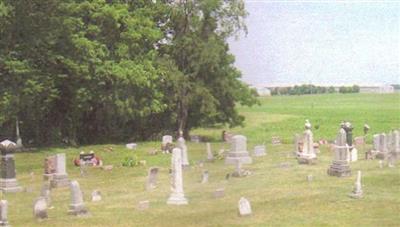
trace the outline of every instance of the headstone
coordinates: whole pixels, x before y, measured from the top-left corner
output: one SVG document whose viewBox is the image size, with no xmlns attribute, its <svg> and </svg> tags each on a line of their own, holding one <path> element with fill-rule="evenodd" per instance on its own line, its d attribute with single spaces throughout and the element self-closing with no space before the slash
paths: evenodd
<svg viewBox="0 0 400 227">
<path fill-rule="evenodd" d="M 307 175 L 307 180 L 308 182 L 312 182 L 313 180 L 313 175 Z"/>
<path fill-rule="evenodd" d="M 236 135 L 232 137 L 231 142 L 231 147 L 225 159 L 225 163 L 228 164 L 235 164 L 238 159 L 243 164 L 250 164 L 252 163 L 252 159 L 249 155 L 247 149 L 247 140 L 245 136 L 240 135 Z"/>
<path fill-rule="evenodd" d="M 47 203 L 45 198 L 44 197 L 40 197 L 35 201 L 34 205 L 33 210 L 34 217 L 38 219 L 47 219 L 48 217 L 47 209 L 48 209 Z"/>
<path fill-rule="evenodd" d="M 388 146 L 387 141 L 388 143 L 388 137 L 385 133 L 381 133 L 383 134 L 380 134 L 379 147 L 380 149 L 377 155 L 375 156 L 379 159 L 383 159 L 382 160 L 386 159 L 389 153 Z"/>
<path fill-rule="evenodd" d="M 347 160 L 349 150 L 349 146 L 346 143 L 346 131 L 342 128 L 341 128 L 337 136 L 335 147 L 334 155 L 334 159 L 330 167 L 327 172 L 329 176 L 334 176 L 341 177 L 350 176 L 351 174 L 351 170 L 349 164 Z"/>
<path fill-rule="evenodd" d="M 64 153 L 60 153 L 55 155 L 56 164 L 55 165 L 55 172 L 53 176 L 51 182 L 50 180 L 51 186 L 52 188 L 65 187 L 69 186 L 70 183 L 68 179 L 68 176 L 66 172 L 66 157 Z"/>
<path fill-rule="evenodd" d="M 200 136 L 196 135 L 192 135 L 191 137 L 190 135 L 190 141 L 196 143 L 200 143 L 201 139 L 200 140 Z"/>
<path fill-rule="evenodd" d="M 111 171 L 113 169 L 113 165 L 106 165 L 104 166 L 103 166 L 100 168 L 106 171 Z"/>
<path fill-rule="evenodd" d="M 126 143 L 126 148 L 132 150 L 136 149 L 137 148 L 137 144 L 135 143 L 128 143 L 127 145 Z"/>
<path fill-rule="evenodd" d="M 379 134 L 375 134 L 374 136 L 373 134 L 373 148 L 365 153 L 366 159 L 369 160 L 375 159 L 380 150 L 380 136 Z"/>
<path fill-rule="evenodd" d="M 214 198 L 221 198 L 225 196 L 225 189 L 223 188 L 219 188 L 215 190 L 213 194 L 214 196 Z"/>
<path fill-rule="evenodd" d="M 252 214 L 251 206 L 249 201 L 246 198 L 242 197 L 241 197 L 238 203 L 239 215 L 242 216 L 247 216 Z"/>
<path fill-rule="evenodd" d="M 159 170 L 159 168 L 157 167 L 151 167 L 148 171 L 148 176 L 146 184 L 146 190 L 152 190 L 156 188 L 157 186 L 157 178 Z"/>
<path fill-rule="evenodd" d="M 273 136 L 271 139 L 272 145 L 281 145 L 281 141 L 280 137 L 277 136 Z"/>
<path fill-rule="evenodd" d="M 169 154 L 172 150 L 173 141 L 173 137 L 169 135 L 165 135 L 162 137 L 162 141 L 161 148 L 162 152 L 169 152 Z"/>
<path fill-rule="evenodd" d="M 14 156 L 13 152 L 17 149 L 16 144 L 11 141 L 7 140 L 0 142 L 1 159 L 0 174 L 0 190 L 7 193 L 8 192 L 18 192 L 22 191 L 22 187 L 20 187 L 17 181 L 16 177 L 15 164 Z"/>
<path fill-rule="evenodd" d="M 45 182 L 42 186 L 40 194 L 41 195 L 39 196 L 44 198 L 46 202 L 48 207 L 51 207 L 51 192 L 49 183 Z"/>
<path fill-rule="evenodd" d="M 353 198 L 361 198 L 363 195 L 361 180 L 361 171 L 358 171 L 357 174 L 357 178 L 355 184 L 354 190 L 352 192 L 349 196 Z"/>
<path fill-rule="evenodd" d="M 206 144 L 207 152 L 207 161 L 210 162 L 214 161 L 214 157 L 211 149 L 211 144 L 207 142 Z"/>
<path fill-rule="evenodd" d="M 84 205 L 82 192 L 80 188 L 79 184 L 76 180 L 72 180 L 70 184 L 71 198 L 71 204 L 70 204 L 68 213 L 73 215 L 80 216 L 88 215 L 88 212 Z"/>
<path fill-rule="evenodd" d="M 171 192 L 170 196 L 167 201 L 167 204 L 180 205 L 184 205 L 188 204 L 188 200 L 186 198 L 184 194 L 183 187 L 182 164 L 182 152 L 180 148 L 174 148 L 172 152 L 171 163 L 171 170 L 172 168 L 171 177 Z"/>
<path fill-rule="evenodd" d="M 208 170 L 205 170 L 204 172 L 203 170 L 201 183 L 203 184 L 208 183 L 209 175 Z"/>
<path fill-rule="evenodd" d="M 101 192 L 98 190 L 94 190 L 91 195 L 92 197 L 92 202 L 97 202 L 102 200 Z"/>
<path fill-rule="evenodd" d="M 149 201 L 147 200 L 143 201 L 140 201 L 137 206 L 137 209 L 142 211 L 148 209 L 150 205 Z"/>
<path fill-rule="evenodd" d="M 315 164 L 317 158 L 316 153 L 314 149 L 313 134 L 311 130 L 311 125 L 310 123 L 307 119 L 305 125 L 305 130 L 303 134 L 302 142 L 302 146 L 300 150 L 297 154 L 297 157 L 299 164 Z"/>
<path fill-rule="evenodd" d="M 393 154 L 395 159 L 398 160 L 400 160 L 400 134 L 399 130 L 394 130 L 392 133 L 392 140 L 393 138 L 392 145 L 392 154 Z"/>
<path fill-rule="evenodd" d="M 51 181 L 56 171 L 56 156 L 54 155 L 50 156 L 49 156 L 44 159 L 44 170 L 43 179 L 46 181 Z"/>
<path fill-rule="evenodd" d="M 7 200 L 0 200 L 0 226 L 7 226 L 7 227 L 9 226 L 8 217 L 8 204 Z"/>
<path fill-rule="evenodd" d="M 265 156 L 266 154 L 266 149 L 265 145 L 258 145 L 254 147 L 254 151 L 253 156 L 258 157 Z"/>
<path fill-rule="evenodd" d="M 294 137 L 294 154 L 297 156 L 298 153 L 302 151 L 302 142 L 299 134 L 295 134 Z"/>
<path fill-rule="evenodd" d="M 181 149 L 182 153 L 182 166 L 184 167 L 188 167 L 189 165 L 188 156 L 188 152 L 187 145 L 185 143 L 185 138 L 184 140 L 183 136 L 180 136 L 177 141 L 177 147 Z"/>
</svg>

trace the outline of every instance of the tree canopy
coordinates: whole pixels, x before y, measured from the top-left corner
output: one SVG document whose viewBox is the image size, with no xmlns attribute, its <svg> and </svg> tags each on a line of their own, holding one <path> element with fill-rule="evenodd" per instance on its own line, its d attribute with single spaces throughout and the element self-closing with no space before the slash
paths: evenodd
<svg viewBox="0 0 400 227">
<path fill-rule="evenodd" d="M 235 111 L 235 104 L 251 105 L 257 102 L 252 91 L 240 79 L 241 73 L 233 66 L 234 58 L 229 52 L 227 38 L 245 29 L 244 20 L 246 15 L 243 0 L 205 0 L 201 1 L 187 0 L 176 1 L 120 0 L 29 0 L 0 0 L 0 126 L 2 137 L 14 136 L 15 122 L 19 118 L 22 137 L 36 144 L 52 144 L 64 141 L 73 144 L 118 141 L 133 139 L 139 140 L 153 138 L 163 133 L 181 130 L 187 135 L 191 128 L 222 123 L 232 126 L 241 124 L 244 118 Z"/>
</svg>

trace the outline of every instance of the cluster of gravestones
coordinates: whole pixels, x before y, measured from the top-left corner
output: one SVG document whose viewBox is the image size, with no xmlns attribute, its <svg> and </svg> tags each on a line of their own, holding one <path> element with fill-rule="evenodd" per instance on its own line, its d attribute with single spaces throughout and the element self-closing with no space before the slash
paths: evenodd
<svg viewBox="0 0 400 227">
<path fill-rule="evenodd" d="M 394 130 L 387 134 L 383 133 L 379 134 L 375 134 L 373 137 L 373 147 L 371 151 L 366 152 L 366 159 L 375 159 L 375 158 L 383 160 L 387 160 L 389 167 L 393 167 L 394 163 L 395 160 L 399 160 L 400 158 L 400 134 L 399 130 Z"/>
<path fill-rule="evenodd" d="M 70 187 L 71 195 L 71 204 L 70 202 L 68 213 L 79 216 L 88 215 L 88 212 L 83 202 L 82 192 L 80 189 L 79 183 L 75 180 L 69 181 L 66 169 L 66 162 L 65 154 L 62 153 L 47 157 L 44 162 L 44 172 L 43 176 L 44 182 L 39 197 L 34 201 L 33 212 L 35 217 L 39 219 L 46 219 L 48 216 L 47 210 L 51 207 L 51 190 L 56 188 L 65 187 Z M 8 140 L 6 140 L 0 143 L 1 158 L 0 181 L 0 190 L 7 193 L 14 192 L 18 192 L 22 191 L 22 187 L 18 183 L 16 179 L 15 162 L 13 152 L 18 149 L 17 144 Z M 6 200 L 0 200 L 0 226 L 9 226 L 7 217 L 8 203 Z M 93 196 L 94 200 L 93 201 L 99 200 L 99 195 L 98 191 L 95 191 Z"/>
<path fill-rule="evenodd" d="M 79 184 L 76 180 L 70 181 L 66 171 L 65 154 L 56 154 L 45 159 L 43 176 L 44 182 L 40 195 L 34 203 L 34 215 L 39 219 L 47 219 L 47 211 L 51 206 L 50 194 L 52 189 L 69 186 L 71 193 L 71 202 L 67 213 L 79 216 L 84 216 L 89 214 L 84 204 Z M 163 137 L 161 148 L 166 153 L 172 153 L 171 160 L 171 191 L 166 204 L 177 205 L 185 205 L 189 202 L 184 193 L 183 186 L 183 169 L 189 168 L 188 149 L 182 134 L 174 145 L 172 136 L 167 135 Z M 352 125 L 347 122 L 341 125 L 334 146 L 334 158 L 327 172 L 331 176 L 343 177 L 351 175 L 350 162 L 357 161 L 357 151 L 352 142 Z M 1 168 L 0 189 L 4 192 L 18 192 L 22 190 L 16 179 L 15 164 L 13 152 L 18 148 L 17 144 L 7 140 L 0 143 L 1 157 Z M 235 165 L 235 172 L 227 174 L 226 179 L 230 177 L 244 177 L 252 173 L 242 168 L 242 164 L 251 164 L 253 160 L 247 149 L 247 140 L 245 136 L 235 135 L 230 138 L 229 142 L 231 146 L 229 151 L 224 155 L 225 163 Z M 399 131 L 396 130 L 387 135 L 383 133 L 378 135 L 374 135 L 374 145 L 372 150 L 367 152 L 367 157 L 386 159 L 400 158 Z M 295 154 L 299 164 L 316 164 L 318 150 L 313 141 L 313 135 L 310 122 L 307 120 L 305 124 L 305 130 L 302 136 L 295 135 Z M 158 167 L 151 167 L 148 172 L 147 182 L 145 186 L 146 190 L 154 190 L 157 186 Z M 251 206 L 249 201 L 242 196 L 238 202 L 238 209 L 241 216 L 251 215 Z M 353 198 L 361 198 L 363 194 L 361 183 L 361 171 L 358 171 L 354 189 L 349 196 Z M 7 214 L 7 200 L 0 200 L 0 225 L 8 225 Z M 266 155 L 266 145 L 256 145 L 254 149 L 253 157 L 258 157 Z M 206 162 L 213 162 L 215 158 L 210 143 L 206 143 Z M 216 199 L 225 196 L 225 188 L 217 188 L 213 194 Z M 140 211 L 150 207 L 149 200 L 139 202 L 137 207 Z M 101 193 L 96 189 L 92 194 L 92 201 L 101 201 Z M 201 183 L 206 184 L 209 178 L 209 172 L 205 169 L 202 174 Z M 273 145 L 281 144 L 279 137 L 273 137 Z M 129 149 L 135 149 L 137 144 L 129 144 Z M 307 180 L 312 181 L 314 176 L 308 175 Z"/>
</svg>

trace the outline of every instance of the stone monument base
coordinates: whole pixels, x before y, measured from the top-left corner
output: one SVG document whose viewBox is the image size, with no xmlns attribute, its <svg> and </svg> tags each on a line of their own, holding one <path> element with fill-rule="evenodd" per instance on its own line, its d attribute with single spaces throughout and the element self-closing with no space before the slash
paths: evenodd
<svg viewBox="0 0 400 227">
<path fill-rule="evenodd" d="M 186 205 L 188 204 L 188 200 L 183 196 L 185 195 L 173 194 L 168 198 L 167 203 L 167 204 L 174 205 Z"/>
<path fill-rule="evenodd" d="M 14 177 L 14 179 L 0 179 L 0 190 L 4 192 L 5 193 L 21 192 L 24 189 L 20 186 L 19 186 L 17 181 Z"/>
<path fill-rule="evenodd" d="M 333 176 L 342 177 L 351 176 L 351 170 L 349 165 L 348 162 L 344 161 L 334 161 L 333 163 L 327 171 L 328 175 Z"/>
<path fill-rule="evenodd" d="M 52 180 L 51 178 L 50 184 L 51 188 L 65 187 L 69 187 L 70 186 L 70 182 L 67 175 L 53 175 Z"/>
<path fill-rule="evenodd" d="M 243 164 L 252 164 L 252 159 L 249 155 L 248 152 L 244 151 L 246 152 L 230 152 L 228 153 L 226 158 L 225 159 L 225 164 L 235 164 L 239 161 L 238 160 Z"/>
</svg>

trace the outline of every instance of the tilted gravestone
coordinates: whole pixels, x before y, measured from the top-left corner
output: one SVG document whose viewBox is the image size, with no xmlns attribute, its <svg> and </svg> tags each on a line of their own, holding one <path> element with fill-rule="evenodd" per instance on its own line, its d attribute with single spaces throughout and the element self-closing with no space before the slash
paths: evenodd
<svg viewBox="0 0 400 227">
<path fill-rule="evenodd" d="M 182 152 L 180 148 L 174 148 L 172 152 L 171 163 L 171 192 L 170 196 L 167 201 L 167 204 L 180 205 L 184 205 L 188 204 L 188 200 L 186 198 L 184 194 L 183 187 L 182 163 Z"/>
<path fill-rule="evenodd" d="M 237 135 L 233 136 L 230 143 L 231 143 L 230 151 L 228 153 L 225 159 L 225 163 L 228 164 L 235 164 L 238 159 L 243 164 L 250 164 L 252 163 L 252 159 L 249 155 L 248 151 L 247 150 L 247 138 L 244 136 L 240 135 Z"/>
<path fill-rule="evenodd" d="M 8 192 L 18 192 L 22 191 L 22 187 L 18 184 L 16 177 L 15 162 L 13 153 L 16 149 L 17 148 L 15 143 L 9 140 L 5 140 L 0 143 L 1 158 L 0 175 L 0 190 L 7 193 Z"/>
<path fill-rule="evenodd" d="M 157 186 L 157 178 L 159 170 L 159 168 L 157 167 L 151 167 L 148 171 L 148 176 L 146 184 L 146 190 L 152 190 L 156 188 Z"/>
<path fill-rule="evenodd" d="M 328 175 L 340 177 L 350 176 L 351 174 L 351 170 L 349 164 L 347 160 L 349 149 L 349 148 L 346 142 L 346 134 L 345 129 L 341 128 L 337 136 L 335 147 L 334 155 L 334 159 L 330 167 L 327 172 L 328 172 Z"/>
</svg>

